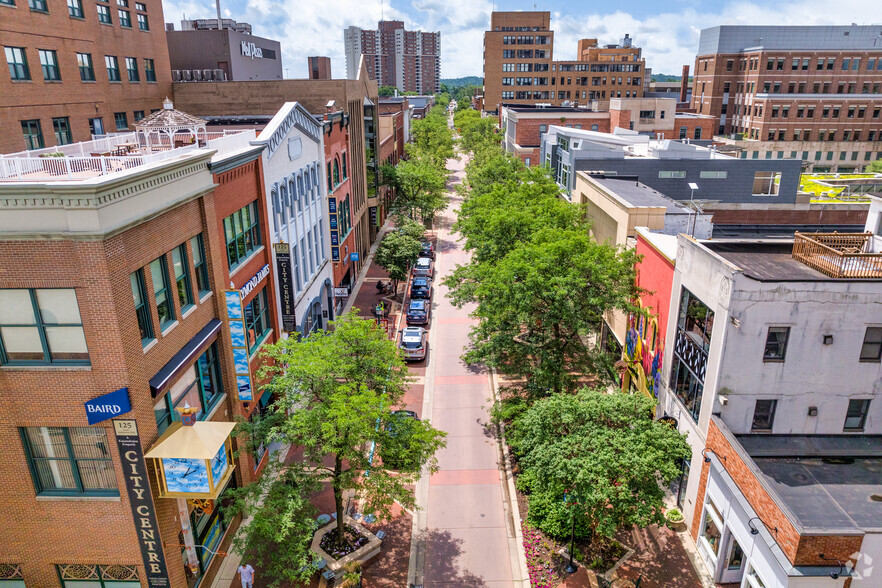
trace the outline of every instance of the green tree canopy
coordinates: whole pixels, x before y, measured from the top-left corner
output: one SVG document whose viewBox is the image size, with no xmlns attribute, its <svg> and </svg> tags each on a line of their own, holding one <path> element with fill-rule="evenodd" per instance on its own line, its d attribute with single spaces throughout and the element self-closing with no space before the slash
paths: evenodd
<svg viewBox="0 0 882 588">
<path fill-rule="evenodd" d="M 872 162 L 866 166 L 865 171 L 868 173 L 882 173 L 882 159 L 878 159 Z"/>
<path fill-rule="evenodd" d="M 680 460 L 689 456 L 691 452 L 684 436 L 666 424 L 652 420 L 655 401 L 644 396 L 584 389 L 575 394 L 557 394 L 537 401 L 518 418 L 509 430 L 509 439 L 514 451 L 520 458 L 522 473 L 519 484 L 530 493 L 529 520 L 545 532 L 558 537 L 565 536 L 570 526 L 571 516 L 575 516 L 577 531 L 589 540 L 597 536 L 612 537 L 618 528 L 662 523 L 663 490 L 661 484 L 666 485 L 680 474 Z"/>
<path fill-rule="evenodd" d="M 395 86 L 387 85 L 381 85 L 378 89 L 378 95 L 381 97 L 390 97 L 394 96 L 397 89 Z"/>
<path fill-rule="evenodd" d="M 374 261 L 386 270 L 394 284 L 394 289 L 397 293 L 397 283 L 407 279 L 410 267 L 415 263 L 419 256 L 421 248 L 422 227 L 417 223 L 405 223 L 409 227 L 415 226 L 420 232 L 418 237 L 414 237 L 414 230 L 392 230 L 386 234 L 375 252 Z"/>
<path fill-rule="evenodd" d="M 436 212 L 444 209 L 447 204 L 447 198 L 444 192 L 446 181 L 446 174 L 439 169 L 429 155 L 418 153 L 407 160 L 400 162 L 395 169 L 394 179 L 397 195 L 391 204 L 390 209 L 393 214 L 404 215 L 412 219 L 423 218 L 431 218 Z"/>
</svg>

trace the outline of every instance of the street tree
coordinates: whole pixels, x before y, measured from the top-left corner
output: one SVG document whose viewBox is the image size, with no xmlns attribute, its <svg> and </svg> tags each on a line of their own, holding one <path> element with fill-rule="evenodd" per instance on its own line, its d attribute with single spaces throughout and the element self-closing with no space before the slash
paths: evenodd
<svg viewBox="0 0 882 588">
<path fill-rule="evenodd" d="M 405 216 L 414 220 L 421 218 L 425 219 L 430 218 L 437 212 L 444 209 L 447 204 L 447 198 L 444 192 L 446 181 L 446 173 L 437 167 L 430 155 L 419 154 L 397 164 L 395 169 L 394 178 L 397 194 L 390 207 L 392 213 Z"/>
<path fill-rule="evenodd" d="M 422 227 L 417 223 L 407 221 L 405 225 L 410 230 L 392 230 L 386 233 L 376 251 L 374 257 L 374 261 L 389 273 L 389 277 L 393 283 L 393 291 L 397 293 L 397 287 L 399 282 L 407 279 L 410 268 L 418 259 L 421 249 Z M 419 231 L 419 236 L 414 236 L 413 226 Z"/>
<path fill-rule="evenodd" d="M 537 401 L 518 417 L 509 429 L 509 440 L 521 466 L 520 487 L 529 493 L 529 520 L 544 532 L 557 537 L 568 536 L 573 519 L 578 536 L 591 540 L 602 537 L 612 538 L 619 528 L 663 523 L 663 487 L 680 474 L 680 462 L 692 453 L 683 435 L 667 424 L 652 419 L 655 401 L 642 395 L 604 392 L 599 390 L 584 389 L 574 394 L 557 394 Z"/>
<path fill-rule="evenodd" d="M 866 166 L 865 172 L 870 173 L 882 173 L 882 159 L 877 159 Z"/>
<path fill-rule="evenodd" d="M 428 156 L 439 170 L 445 169 L 447 159 L 452 158 L 454 154 L 452 133 L 447 124 L 446 110 L 438 105 L 431 109 L 425 118 L 414 121 L 412 127 L 413 143 L 406 147 L 409 156 Z"/>
<path fill-rule="evenodd" d="M 390 97 L 394 96 L 397 89 L 395 86 L 387 85 L 381 85 L 378 89 L 378 96 L 383 97 Z"/>
<path fill-rule="evenodd" d="M 359 317 L 353 311 L 334 322 L 332 330 L 315 332 L 306 338 L 289 338 L 265 347 L 265 356 L 270 360 L 257 376 L 278 399 L 268 408 L 276 420 L 265 440 L 299 448 L 303 456 L 284 467 L 294 481 L 303 480 L 306 485 L 329 481 L 333 490 L 337 520 L 344 521 L 344 494 L 351 491 L 359 498 L 363 512 L 387 518 L 394 501 L 409 509 L 416 508 L 412 486 L 423 471 L 437 471 L 436 451 L 445 445 L 444 433 L 435 429 L 425 420 L 408 428 L 407 467 L 396 472 L 387 471 L 374 459 L 375 449 L 387 443 L 400 447 L 400 439 L 391 438 L 384 424 L 390 422 L 395 408 L 402 405 L 409 378 L 408 370 L 394 342 L 371 320 Z M 272 481 L 263 476 L 256 484 L 268 487 L 258 490 L 262 495 L 271 489 Z M 344 526 L 337 526 L 335 542 L 344 544 Z"/>
</svg>

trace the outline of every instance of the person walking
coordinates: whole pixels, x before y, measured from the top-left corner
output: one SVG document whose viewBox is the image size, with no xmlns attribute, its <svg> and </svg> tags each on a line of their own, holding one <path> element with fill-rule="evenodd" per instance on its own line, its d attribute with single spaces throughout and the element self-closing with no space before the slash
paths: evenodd
<svg viewBox="0 0 882 588">
<path fill-rule="evenodd" d="M 242 584 L 242 588 L 253 588 L 254 574 L 254 568 L 249 564 L 245 564 L 239 566 L 237 570 Z"/>
</svg>

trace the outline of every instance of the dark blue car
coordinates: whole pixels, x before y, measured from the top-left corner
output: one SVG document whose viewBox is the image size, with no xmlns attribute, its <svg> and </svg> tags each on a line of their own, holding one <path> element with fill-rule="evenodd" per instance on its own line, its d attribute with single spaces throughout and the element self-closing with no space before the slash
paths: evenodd
<svg viewBox="0 0 882 588">
<path fill-rule="evenodd" d="M 428 301 L 424 300 L 411 300 L 410 304 L 407 310 L 406 317 L 406 321 L 408 325 L 428 325 L 429 321 L 430 305 Z"/>
<path fill-rule="evenodd" d="M 432 287 L 430 278 L 425 277 L 416 277 L 412 279 L 411 286 L 411 299 L 422 299 L 427 300 L 431 299 Z"/>
</svg>

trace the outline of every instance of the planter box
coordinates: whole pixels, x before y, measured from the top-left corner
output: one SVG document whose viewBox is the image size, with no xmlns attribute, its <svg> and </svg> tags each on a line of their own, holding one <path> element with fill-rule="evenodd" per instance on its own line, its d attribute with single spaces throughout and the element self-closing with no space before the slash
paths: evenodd
<svg viewBox="0 0 882 588">
<path fill-rule="evenodd" d="M 355 561 L 363 563 L 380 553 L 382 541 L 370 531 L 347 515 L 344 515 L 344 523 L 354 528 L 360 533 L 368 538 L 368 543 L 353 552 L 338 560 L 332 557 L 321 548 L 321 538 L 326 534 L 337 528 L 338 521 L 335 520 L 316 531 L 311 544 L 311 550 L 316 553 L 327 562 L 327 569 L 335 573 L 335 577 L 341 576 L 344 568 L 348 563 Z"/>
<path fill-rule="evenodd" d="M 676 532 L 682 532 L 686 530 L 686 524 L 685 519 L 682 518 L 678 521 L 672 521 L 665 517 L 666 525 L 671 529 Z"/>
</svg>

